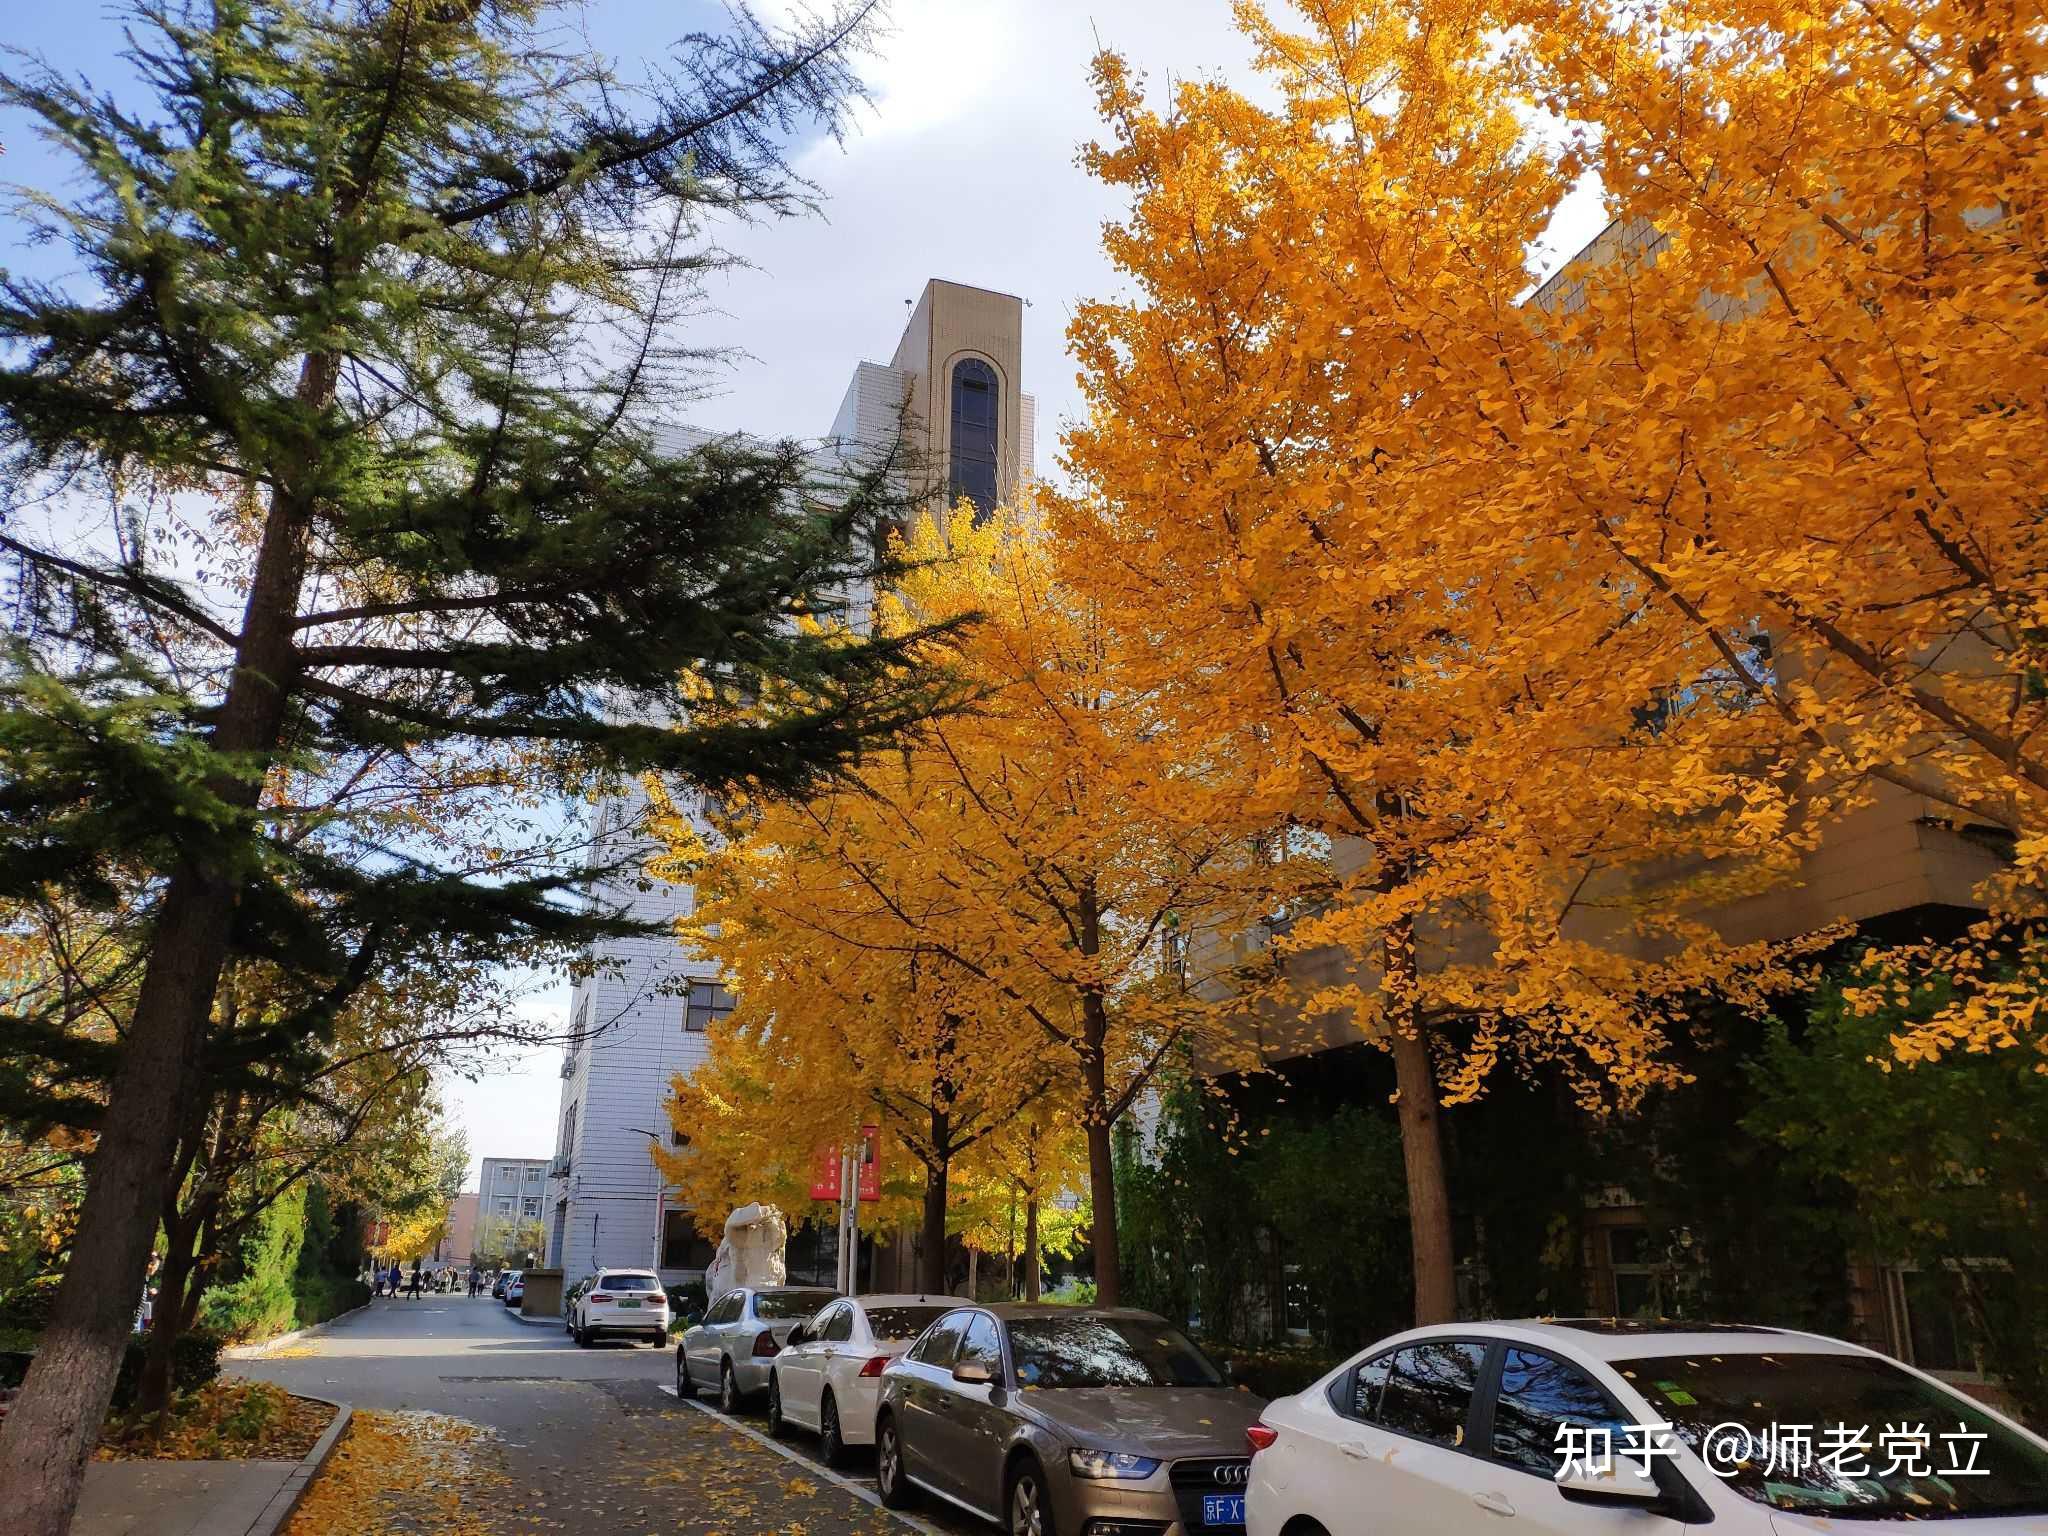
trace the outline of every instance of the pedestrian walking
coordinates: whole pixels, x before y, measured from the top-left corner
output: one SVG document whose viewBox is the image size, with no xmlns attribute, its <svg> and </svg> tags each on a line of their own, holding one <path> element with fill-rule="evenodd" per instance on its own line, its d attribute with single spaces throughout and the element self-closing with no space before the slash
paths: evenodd
<svg viewBox="0 0 2048 1536">
<path fill-rule="evenodd" d="M 421 1293 L 422 1278 L 420 1261 L 415 1259 L 410 1278 L 409 1299 L 416 1299 Z"/>
</svg>

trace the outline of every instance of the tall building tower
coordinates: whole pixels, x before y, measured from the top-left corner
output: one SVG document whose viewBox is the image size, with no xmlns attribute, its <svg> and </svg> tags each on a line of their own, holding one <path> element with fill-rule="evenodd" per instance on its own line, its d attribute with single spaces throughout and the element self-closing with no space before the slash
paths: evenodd
<svg viewBox="0 0 2048 1536">
<path fill-rule="evenodd" d="M 695 1234 L 695 1215 L 675 1202 L 652 1163 L 651 1146 L 672 1140 L 667 1108 L 674 1077 L 693 1071 L 707 1056 L 705 1029 L 735 1006 L 714 962 L 686 951 L 666 928 L 693 908 L 694 892 L 687 886 L 645 883 L 629 875 L 600 883 L 592 894 L 664 930 L 600 948 L 591 975 L 576 982 L 570 1005 L 571 1044 L 564 1051 L 556 1153 L 547 1173 L 546 1263 L 564 1270 L 565 1286 L 602 1267 L 656 1267 L 667 1285 L 700 1278 L 714 1249 Z M 824 475 L 903 436 L 932 475 L 934 494 L 992 509 L 1032 477 L 1036 402 L 1021 390 L 1022 301 L 1015 297 L 934 278 L 915 302 L 889 364 L 857 363 L 818 464 Z M 649 805 L 637 783 L 594 807 L 594 866 L 636 870 L 655 851 L 645 832 Z M 678 806 L 703 825 L 702 800 L 683 785 L 672 788 Z"/>
</svg>

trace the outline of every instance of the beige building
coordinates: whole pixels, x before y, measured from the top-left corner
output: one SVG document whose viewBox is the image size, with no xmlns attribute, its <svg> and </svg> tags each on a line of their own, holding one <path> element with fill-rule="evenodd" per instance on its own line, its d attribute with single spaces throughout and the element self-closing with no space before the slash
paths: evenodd
<svg viewBox="0 0 2048 1536">
<path fill-rule="evenodd" d="M 457 1195 L 451 1203 L 444 1235 L 435 1252 L 435 1261 L 461 1266 L 469 1263 L 474 1245 L 480 1192 L 466 1192 Z"/>
<path fill-rule="evenodd" d="M 706 1029 L 736 1004 L 712 960 L 684 951 L 666 929 L 695 902 L 691 888 L 620 879 L 593 894 L 664 930 L 602 945 L 571 995 L 555 1156 L 545 1164 L 545 1195 L 524 1163 L 509 1194 L 524 1215 L 530 1199 L 544 1224 L 546 1261 L 569 1285 L 601 1266 L 655 1266 L 667 1285 L 700 1279 L 715 1250 L 697 1231 L 698 1217 L 666 1189 L 650 1157 L 651 1144 L 675 1145 L 666 1107 L 675 1076 L 692 1072 L 706 1057 Z M 993 509 L 1032 477 L 1035 401 L 1022 390 L 1022 299 L 942 279 L 932 279 L 912 304 L 888 362 L 858 361 L 815 467 L 821 482 L 899 447 L 908 449 L 910 490 Z M 644 827 L 649 807 L 637 780 L 595 806 L 595 831 L 606 865 L 637 870 L 653 850 Z M 827 1225 L 793 1233 L 788 1254 L 793 1277 L 831 1279 L 837 1234 Z M 878 1283 L 900 1271 L 908 1279 L 908 1244 L 898 1240 L 870 1264 Z M 493 1214 L 492 1189 L 486 1188 L 483 1215 Z M 701 435 L 679 428 L 678 441 L 702 440 Z M 703 807 L 677 804 L 696 817 Z"/>
</svg>

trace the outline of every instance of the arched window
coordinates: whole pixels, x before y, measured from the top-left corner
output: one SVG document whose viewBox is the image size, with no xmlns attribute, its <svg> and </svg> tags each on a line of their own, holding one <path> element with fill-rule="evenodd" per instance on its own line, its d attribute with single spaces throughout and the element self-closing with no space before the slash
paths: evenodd
<svg viewBox="0 0 2048 1536">
<path fill-rule="evenodd" d="M 955 504 L 964 497 L 975 504 L 977 524 L 993 512 L 998 500 L 997 456 L 999 384 L 994 370 L 983 360 L 969 356 L 955 365 L 952 376 L 949 501 Z"/>
</svg>

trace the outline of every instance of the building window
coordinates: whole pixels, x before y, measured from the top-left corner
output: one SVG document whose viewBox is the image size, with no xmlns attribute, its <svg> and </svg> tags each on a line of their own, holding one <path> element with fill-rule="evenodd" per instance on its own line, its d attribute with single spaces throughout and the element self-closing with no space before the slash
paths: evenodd
<svg viewBox="0 0 2048 1536">
<path fill-rule="evenodd" d="M 497 1207 L 499 1214 L 508 1216 L 513 1212 L 514 1202 L 511 1197 L 500 1197 L 497 1202 Z"/>
<path fill-rule="evenodd" d="M 687 1032 L 700 1033 L 706 1031 L 710 1024 L 727 1016 L 733 1011 L 736 1001 L 735 995 L 719 983 L 694 981 L 689 984 L 685 1008 L 684 1027 Z"/>
<path fill-rule="evenodd" d="M 663 1216 L 662 1249 L 660 1267 L 664 1269 L 701 1270 L 707 1268 L 715 1256 L 715 1245 L 698 1233 L 691 1212 L 676 1210 L 664 1210 Z"/>
<path fill-rule="evenodd" d="M 540 1202 L 538 1198 L 527 1198 L 522 1201 L 522 1216 L 530 1219 L 539 1217 L 540 1212 Z"/>
<path fill-rule="evenodd" d="M 955 504 L 964 498 L 974 502 L 976 524 L 983 522 L 996 506 L 998 495 L 997 457 L 999 384 L 994 370 L 983 360 L 969 356 L 954 366 L 952 380 L 949 500 Z"/>
<path fill-rule="evenodd" d="M 1629 1226 L 1610 1228 L 1607 1233 L 1608 1256 L 1614 1279 L 1615 1297 L 1613 1312 L 1617 1317 L 1651 1319 L 1664 1315 L 1662 1288 L 1649 1232 L 1646 1227 Z"/>
</svg>

